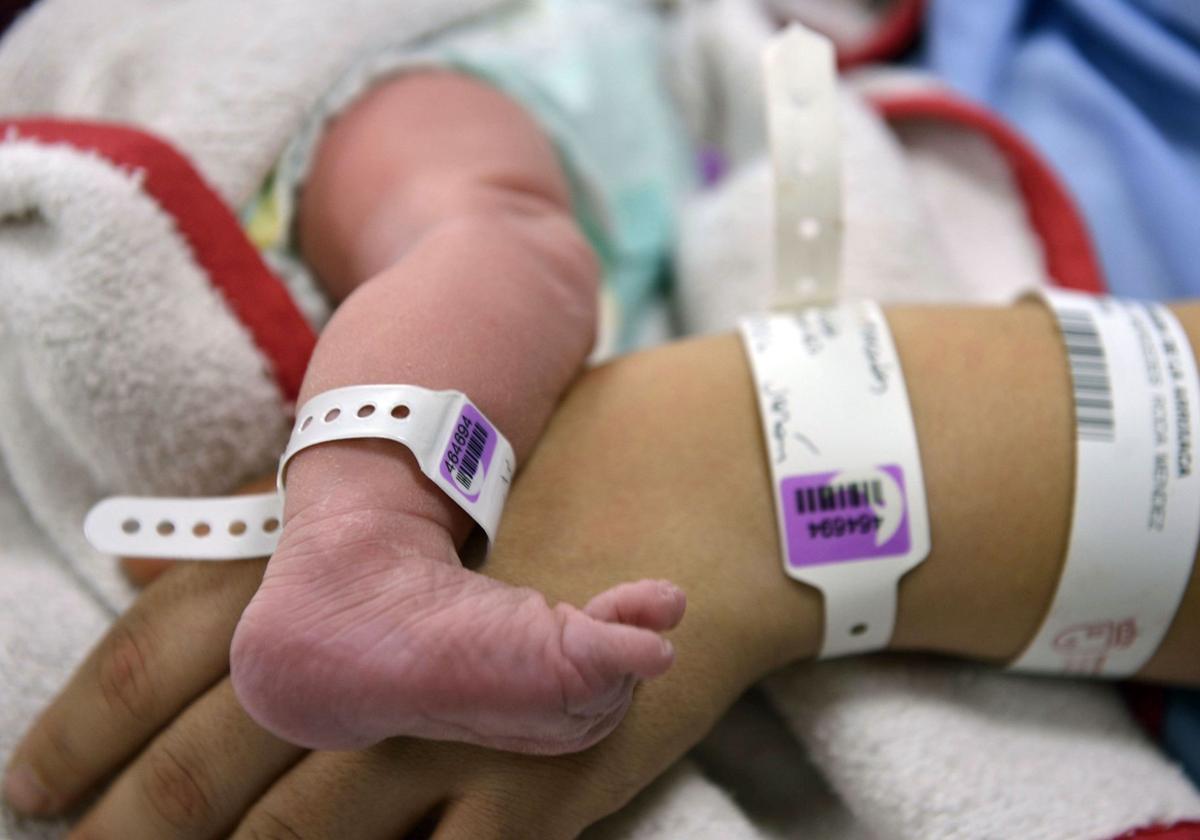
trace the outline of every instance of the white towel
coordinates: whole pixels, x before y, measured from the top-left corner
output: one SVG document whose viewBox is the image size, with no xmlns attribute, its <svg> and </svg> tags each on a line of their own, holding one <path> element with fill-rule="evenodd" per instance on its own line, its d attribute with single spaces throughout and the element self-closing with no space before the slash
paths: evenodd
<svg viewBox="0 0 1200 840">
<path fill-rule="evenodd" d="M 1103 840 L 1152 823 L 1170 824 L 1199 814 L 1200 798 L 1179 769 L 1170 765 L 1131 720 L 1117 693 L 1108 687 L 1054 679 L 1011 676 L 974 666 L 881 657 L 790 669 L 768 682 L 769 695 L 853 813 L 880 837 L 931 840 L 1018 838 L 1025 840 Z"/>
</svg>

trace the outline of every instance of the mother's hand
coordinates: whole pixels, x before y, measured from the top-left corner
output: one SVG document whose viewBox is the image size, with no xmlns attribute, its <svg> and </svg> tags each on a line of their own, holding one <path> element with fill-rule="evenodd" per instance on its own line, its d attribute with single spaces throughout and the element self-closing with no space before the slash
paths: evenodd
<svg viewBox="0 0 1200 840">
<path fill-rule="evenodd" d="M 39 815 L 66 810 L 114 772 L 117 778 L 77 826 L 78 838 L 209 837 L 234 831 L 234 837 L 395 837 L 428 819 L 436 838 L 570 837 L 625 803 L 698 740 L 744 688 L 775 666 L 810 651 L 817 633 L 815 601 L 804 588 L 786 586 L 778 573 L 773 518 L 748 374 L 734 338 L 679 345 L 623 361 L 587 375 L 561 408 L 513 493 L 497 547 L 484 572 L 577 603 L 621 580 L 650 575 L 670 578 L 689 592 L 689 615 L 674 636 L 678 663 L 668 676 L 642 687 L 626 720 L 609 739 L 579 755 L 547 758 L 498 753 L 462 745 L 398 739 L 355 753 L 305 753 L 258 728 L 238 707 L 227 676 L 229 646 L 235 624 L 261 579 L 263 562 L 184 566 L 158 580 L 113 628 L 17 749 L 7 790 L 14 804 Z"/>
</svg>

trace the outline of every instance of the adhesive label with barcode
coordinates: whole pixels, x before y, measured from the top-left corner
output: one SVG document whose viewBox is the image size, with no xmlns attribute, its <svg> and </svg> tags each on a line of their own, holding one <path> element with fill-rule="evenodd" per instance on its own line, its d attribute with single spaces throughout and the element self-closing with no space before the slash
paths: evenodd
<svg viewBox="0 0 1200 840">
<path fill-rule="evenodd" d="M 920 457 L 901 365 L 882 311 L 875 303 L 864 302 L 751 318 L 741 328 L 755 377 L 771 469 L 784 566 L 788 575 L 821 589 L 825 597 L 826 623 L 822 657 L 886 648 L 894 627 L 897 581 L 930 553 L 930 535 Z"/>
<path fill-rule="evenodd" d="M 912 547 L 903 468 L 899 465 L 883 465 L 859 470 L 846 470 L 788 477 L 780 482 L 779 495 L 784 514 L 788 564 L 794 568 L 906 555 Z"/>
<path fill-rule="evenodd" d="M 478 501 L 483 483 L 490 468 L 496 447 L 497 434 L 491 424 L 470 402 L 464 404 L 462 411 L 450 432 L 441 460 L 441 474 L 457 491 L 472 503 Z"/>
<path fill-rule="evenodd" d="M 1054 600 L 1036 636 L 1012 667 L 1019 670 L 1118 677 L 1134 675 L 1157 650 L 1175 615 L 1191 574 L 1200 534 L 1200 478 L 1194 466 L 1194 447 L 1200 431 L 1200 387 L 1190 342 L 1172 313 L 1160 305 L 1056 291 L 1044 294 L 1060 325 L 1070 367 L 1076 419 L 1076 472 L 1074 510 L 1066 558 Z"/>
</svg>

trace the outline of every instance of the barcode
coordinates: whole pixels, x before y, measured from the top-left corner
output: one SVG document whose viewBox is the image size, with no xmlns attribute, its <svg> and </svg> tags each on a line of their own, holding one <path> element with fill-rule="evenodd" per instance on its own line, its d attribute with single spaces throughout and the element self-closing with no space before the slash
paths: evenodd
<svg viewBox="0 0 1200 840">
<path fill-rule="evenodd" d="M 1061 308 L 1056 311 L 1066 345 L 1073 386 L 1073 394 L 1076 410 L 1077 434 L 1082 439 L 1102 441 L 1114 441 L 1115 423 L 1110 375 L 1105 352 L 1092 314 L 1085 310 Z"/>
<path fill-rule="evenodd" d="M 859 482 L 828 486 L 817 488 L 812 487 L 796 489 L 796 499 L 797 511 L 802 514 L 813 513 L 821 513 L 853 509 L 868 508 L 873 504 L 882 506 L 883 500 L 882 486 L 880 481 L 875 480 L 868 482 Z"/>
<path fill-rule="evenodd" d="M 481 424 L 475 423 L 461 461 L 457 475 L 457 480 L 464 489 L 469 489 L 477 471 L 488 440 L 488 432 Z"/>
</svg>

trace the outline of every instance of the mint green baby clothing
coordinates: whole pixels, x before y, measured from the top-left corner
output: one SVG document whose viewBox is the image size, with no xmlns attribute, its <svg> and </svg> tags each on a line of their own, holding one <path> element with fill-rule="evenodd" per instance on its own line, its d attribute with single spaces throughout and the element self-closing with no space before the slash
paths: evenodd
<svg viewBox="0 0 1200 840">
<path fill-rule="evenodd" d="M 602 354 L 629 348 L 638 333 L 642 318 L 664 291 L 680 203 L 694 182 L 693 154 L 664 77 L 667 22 L 651 0 L 529 0 L 437 34 L 419 44 L 381 45 L 373 49 L 334 86 L 283 155 L 260 194 L 243 214 L 247 231 L 289 283 L 314 321 L 320 322 L 324 302 L 295 254 L 294 208 L 324 124 L 374 85 L 400 73 L 435 67 L 455 69 L 490 83 L 525 106 L 555 143 L 571 181 L 577 218 L 599 255 L 604 271 L 601 329 Z"/>
</svg>

